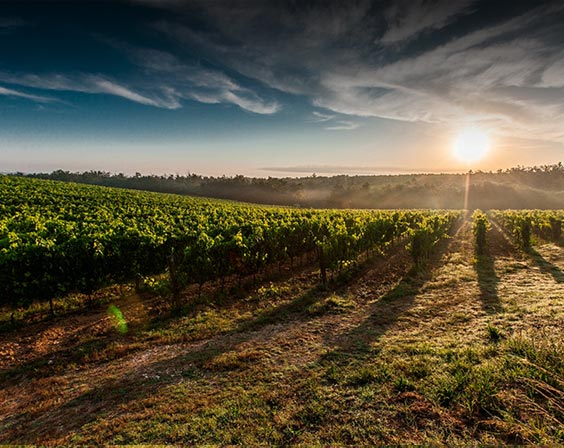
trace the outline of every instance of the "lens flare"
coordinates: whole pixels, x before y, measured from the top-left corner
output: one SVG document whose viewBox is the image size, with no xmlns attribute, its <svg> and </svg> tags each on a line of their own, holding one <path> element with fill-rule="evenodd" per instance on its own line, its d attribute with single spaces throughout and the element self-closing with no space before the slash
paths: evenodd
<svg viewBox="0 0 564 448">
<path fill-rule="evenodd" d="M 127 322 L 124 317 L 120 309 L 116 306 L 112 304 L 108 308 L 108 315 L 113 319 L 114 326 L 119 333 L 123 334 L 127 333 L 128 329 Z"/>
</svg>

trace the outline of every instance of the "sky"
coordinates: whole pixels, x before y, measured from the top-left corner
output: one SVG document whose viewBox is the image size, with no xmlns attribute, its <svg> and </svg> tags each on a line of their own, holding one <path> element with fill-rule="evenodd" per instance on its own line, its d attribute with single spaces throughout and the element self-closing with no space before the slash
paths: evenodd
<svg viewBox="0 0 564 448">
<path fill-rule="evenodd" d="M 564 160 L 564 1 L 440 0 L 313 1 L 221 0 L 0 1 L 0 172 L 46 172 L 58 169 L 75 171 L 98 170 L 127 173 L 274 176 L 298 176 L 316 174 L 382 174 L 407 172 L 458 172 L 549 164 Z M 457 158 L 453 142 L 468 129 L 479 129 L 489 138 L 489 149 L 482 159 L 470 162 Z"/>
</svg>

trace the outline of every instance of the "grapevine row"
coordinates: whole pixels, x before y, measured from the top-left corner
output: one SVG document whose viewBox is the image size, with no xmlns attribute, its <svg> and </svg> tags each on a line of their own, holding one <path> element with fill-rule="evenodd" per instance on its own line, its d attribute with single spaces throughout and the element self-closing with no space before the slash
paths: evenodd
<svg viewBox="0 0 564 448">
<path fill-rule="evenodd" d="M 89 293 L 105 285 L 127 282 L 168 271 L 172 289 L 176 294 L 189 284 L 200 284 L 234 275 L 241 276 L 255 274 L 275 264 L 293 260 L 306 254 L 315 254 L 324 282 L 328 271 L 342 269 L 355 262 L 359 254 L 372 250 L 383 250 L 395 241 L 408 235 L 412 236 L 411 248 L 415 259 L 424 260 L 435 243 L 449 228 L 457 217 L 457 213 L 437 213 L 414 211 L 321 211 L 253 206 L 170 195 L 140 192 L 1 176 L 0 184 L 0 305 L 24 306 L 34 300 L 47 300 L 73 292 Z"/>
<path fill-rule="evenodd" d="M 472 228 L 475 241 L 476 253 L 478 256 L 482 256 L 486 254 L 487 250 L 487 233 L 490 227 L 490 223 L 486 214 L 480 210 L 475 210 L 472 216 Z"/>
<path fill-rule="evenodd" d="M 564 218 L 564 211 L 552 210 L 522 210 L 518 211 L 510 210 L 504 211 L 491 211 L 492 218 L 500 224 L 508 233 L 512 234 L 522 249 L 528 249 L 531 245 L 531 239 L 534 234 L 543 240 L 558 243 L 562 242 L 562 221 Z"/>
</svg>

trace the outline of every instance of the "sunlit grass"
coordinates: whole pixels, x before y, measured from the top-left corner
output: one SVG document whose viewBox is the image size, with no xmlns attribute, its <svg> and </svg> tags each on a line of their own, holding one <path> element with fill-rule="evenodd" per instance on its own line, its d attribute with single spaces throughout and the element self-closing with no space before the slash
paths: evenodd
<svg viewBox="0 0 564 448">
<path fill-rule="evenodd" d="M 490 253 L 491 263 L 486 274 L 497 276 L 495 292 L 500 305 L 493 313 L 489 302 L 481 298 L 480 275 L 476 268 L 472 229 L 467 225 L 436 256 L 430 269 L 411 271 L 412 260 L 404 253 L 396 259 L 403 263 L 397 281 L 382 284 L 382 269 L 395 261 L 391 257 L 361 277 L 319 288 L 316 275 L 266 282 L 234 301 L 223 297 L 220 302 L 199 303 L 173 316 L 167 313 L 144 316 L 143 321 L 128 325 L 128 333 L 120 334 L 109 321 L 104 333 L 81 335 L 73 354 L 54 352 L 36 362 L 18 368 L 1 384 L 28 393 L 28 407 L 14 409 L 5 428 L 11 431 L 31 419 L 39 424 L 28 429 L 35 438 L 46 425 L 64 424 L 67 430 L 52 440 L 62 444 L 268 444 L 277 445 L 432 444 L 447 445 L 560 444 L 564 442 L 564 353 L 562 324 L 564 316 L 560 285 L 554 276 L 528 256 Z M 564 265 L 564 254 L 556 247 L 537 247 L 539 256 L 556 267 Z M 49 391 L 39 398 L 29 389 Z M 358 294 L 370 288 L 363 298 Z"/>
</svg>

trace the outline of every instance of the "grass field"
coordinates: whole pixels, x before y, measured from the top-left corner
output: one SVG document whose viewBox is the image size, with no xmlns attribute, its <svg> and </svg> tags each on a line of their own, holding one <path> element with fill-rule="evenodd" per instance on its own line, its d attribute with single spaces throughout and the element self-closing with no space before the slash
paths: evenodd
<svg viewBox="0 0 564 448">
<path fill-rule="evenodd" d="M 188 297 L 189 304 L 180 315 L 170 316 L 159 297 L 134 295 L 128 288 L 120 295 L 115 288 L 99 293 L 100 303 L 88 311 L 66 310 L 53 320 L 41 319 L 14 330 L 5 325 L 0 336 L 0 443 L 79 444 L 255 444 L 538 443 L 564 443 L 564 248 L 540 243 L 524 253 L 494 224 L 488 233 L 487 254 L 476 257 L 470 221 L 465 221 L 439 246 L 427 267 L 416 269 L 402 244 L 392 247 L 387 255 L 369 260 L 353 273 L 320 287 L 315 266 L 284 270 L 258 286 L 222 292 L 209 287 L 204 291 L 207 303 Z"/>
</svg>

